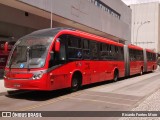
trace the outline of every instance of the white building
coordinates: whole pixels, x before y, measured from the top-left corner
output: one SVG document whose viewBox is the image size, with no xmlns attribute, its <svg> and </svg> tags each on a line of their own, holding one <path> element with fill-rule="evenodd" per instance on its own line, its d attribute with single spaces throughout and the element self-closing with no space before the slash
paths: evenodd
<svg viewBox="0 0 160 120">
<path fill-rule="evenodd" d="M 160 4 L 158 2 L 154 2 L 152 3 L 148 3 L 138 4 L 130 5 L 130 7 L 132 10 L 132 25 L 131 36 L 131 40 L 132 44 L 134 44 L 140 46 L 144 48 L 148 48 L 160 53 Z"/>
<path fill-rule="evenodd" d="M 51 26 L 51 12 L 52 14 L 52 27 L 58 27 L 65 26 L 74 28 L 91 33 L 110 38 L 116 41 L 124 43 L 126 40 L 126 43 L 130 43 L 131 37 L 131 9 L 124 4 L 121 0 L 0 0 L 0 38 L 5 37 L 11 37 L 16 39 L 35 30 L 40 29 L 47 28 Z"/>
</svg>

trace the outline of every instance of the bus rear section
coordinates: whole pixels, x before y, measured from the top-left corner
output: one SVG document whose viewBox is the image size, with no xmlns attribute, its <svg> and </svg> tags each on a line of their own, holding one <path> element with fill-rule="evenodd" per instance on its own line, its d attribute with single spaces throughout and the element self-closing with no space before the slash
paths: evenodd
<svg viewBox="0 0 160 120">
<path fill-rule="evenodd" d="M 9 88 L 23 89 L 34 90 L 53 90 L 65 88 L 70 88 L 74 91 L 78 89 L 82 85 L 90 84 L 107 80 L 116 80 L 120 77 L 124 77 L 125 72 L 124 63 L 124 53 L 123 44 L 117 43 L 110 40 L 86 33 L 75 30 L 69 29 L 58 28 L 49 29 L 41 30 L 34 32 L 24 37 L 17 41 L 8 60 L 7 65 L 5 71 L 5 86 Z"/>
<path fill-rule="evenodd" d="M 143 71 L 148 72 L 153 71 L 157 69 L 157 62 L 156 53 L 153 51 L 149 49 L 144 49 L 144 53 L 145 65 L 145 70 Z"/>
<path fill-rule="evenodd" d="M 133 45 L 125 45 L 124 48 L 125 52 L 124 50 L 125 60 L 125 76 L 129 76 L 137 74 L 143 74 L 144 70 L 144 59 L 143 52 L 143 48 Z"/>
</svg>

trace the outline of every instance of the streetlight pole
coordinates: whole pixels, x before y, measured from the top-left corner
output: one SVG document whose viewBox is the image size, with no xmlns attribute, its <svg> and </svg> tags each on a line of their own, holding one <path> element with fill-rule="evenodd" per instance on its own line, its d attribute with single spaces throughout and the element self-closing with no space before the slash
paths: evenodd
<svg viewBox="0 0 160 120">
<path fill-rule="evenodd" d="M 53 1 L 51 0 L 51 20 L 50 23 L 51 21 L 50 25 L 51 29 L 53 25 L 52 26 L 53 22 L 52 19 L 53 21 L 53 15 L 52 17 L 53 13 Z"/>
<path fill-rule="evenodd" d="M 150 23 L 150 21 L 146 21 L 142 23 L 138 26 L 136 36 L 136 46 L 137 44 L 138 34 L 140 27 L 141 27 L 145 24 Z"/>
</svg>

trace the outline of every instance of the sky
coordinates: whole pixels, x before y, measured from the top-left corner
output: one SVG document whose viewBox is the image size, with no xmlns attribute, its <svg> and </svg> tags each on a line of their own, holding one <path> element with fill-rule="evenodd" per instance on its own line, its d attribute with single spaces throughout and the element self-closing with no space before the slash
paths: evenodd
<svg viewBox="0 0 160 120">
<path fill-rule="evenodd" d="M 154 2 L 159 1 L 160 3 L 160 0 L 121 0 L 128 5 L 133 4 L 143 3 Z"/>
</svg>

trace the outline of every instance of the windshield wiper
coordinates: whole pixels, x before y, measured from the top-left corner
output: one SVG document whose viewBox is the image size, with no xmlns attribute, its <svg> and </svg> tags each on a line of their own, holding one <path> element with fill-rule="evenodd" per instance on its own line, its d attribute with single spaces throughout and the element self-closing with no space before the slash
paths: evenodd
<svg viewBox="0 0 160 120">
<path fill-rule="evenodd" d="M 27 47 L 27 67 L 28 71 L 30 71 L 29 62 L 29 58 L 30 54 L 29 56 L 30 48 L 31 47 Z"/>
<path fill-rule="evenodd" d="M 11 72 L 11 68 L 13 60 L 12 56 L 13 55 L 14 49 L 12 52 L 12 55 L 10 55 L 9 58 L 10 59 L 9 64 L 9 69 Z M 16 46 L 15 45 L 15 47 L 16 47 Z"/>
</svg>

